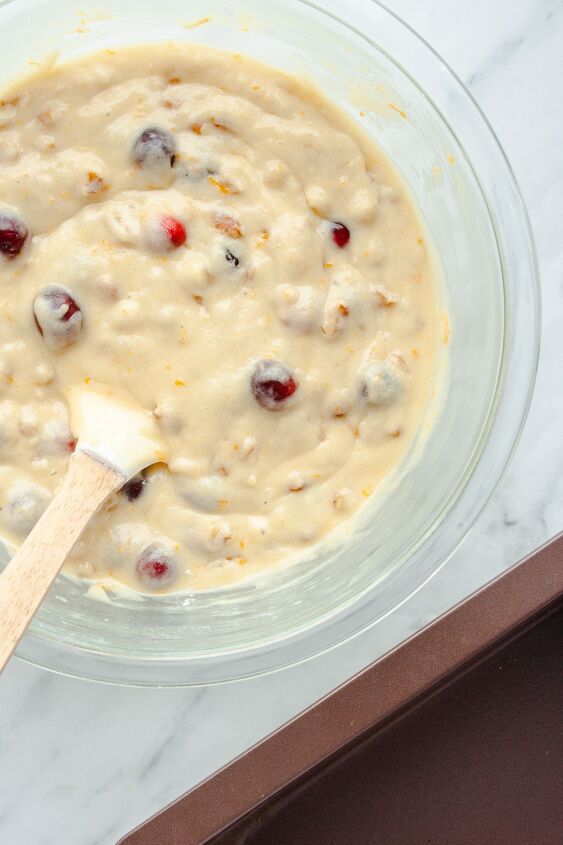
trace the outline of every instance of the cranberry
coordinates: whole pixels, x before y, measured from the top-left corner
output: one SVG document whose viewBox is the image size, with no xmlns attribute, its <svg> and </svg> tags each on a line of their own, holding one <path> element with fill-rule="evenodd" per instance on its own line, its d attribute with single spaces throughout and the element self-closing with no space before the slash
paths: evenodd
<svg viewBox="0 0 563 845">
<path fill-rule="evenodd" d="M 157 215 L 148 219 L 145 224 L 145 242 L 151 251 L 162 254 L 178 248 L 184 244 L 188 237 L 188 232 L 184 224 L 176 218 L 169 215 Z"/>
<path fill-rule="evenodd" d="M 74 314 L 79 313 L 80 309 L 75 300 L 63 289 L 58 289 L 48 294 L 51 308 L 54 310 L 60 311 L 59 319 L 64 322 L 68 322 Z"/>
<path fill-rule="evenodd" d="M 177 566 L 176 562 L 165 548 L 158 543 L 152 543 L 144 549 L 139 556 L 136 563 L 136 572 L 138 577 L 143 584 L 153 589 L 169 586 L 175 579 L 177 574 Z"/>
<path fill-rule="evenodd" d="M 331 230 L 332 238 L 335 244 L 340 248 L 344 248 L 348 243 L 350 239 L 350 232 L 347 226 L 340 222 L 333 222 Z"/>
<path fill-rule="evenodd" d="M 257 364 L 251 378 L 251 388 L 254 395 L 259 404 L 271 410 L 279 410 L 295 392 L 298 386 L 289 369 L 281 362 L 274 360 L 263 360 Z"/>
<path fill-rule="evenodd" d="M 28 230 L 21 220 L 9 214 L 0 213 L 0 251 L 8 260 L 12 260 L 18 256 L 22 250 L 28 235 Z"/>
<path fill-rule="evenodd" d="M 49 490 L 35 483 L 22 480 L 14 483 L 7 493 L 3 509 L 3 517 L 8 528 L 19 536 L 23 537 L 29 533 L 45 510 L 52 499 L 52 495 Z"/>
<path fill-rule="evenodd" d="M 121 488 L 120 492 L 126 496 L 129 501 L 134 501 L 141 495 L 147 483 L 146 479 L 141 475 L 137 475 L 132 478 Z"/>
<path fill-rule="evenodd" d="M 231 250 L 227 249 L 225 255 L 226 260 L 235 267 L 238 267 L 240 263 L 239 259 Z"/>
<path fill-rule="evenodd" d="M 170 167 L 173 167 L 176 159 L 176 144 L 173 136 L 166 130 L 156 127 L 149 127 L 142 132 L 138 137 L 133 146 L 132 154 L 134 162 L 140 167 L 144 167 L 155 168 L 164 166 L 168 163 Z"/>
<path fill-rule="evenodd" d="M 369 405 L 380 406 L 388 406 L 396 402 L 404 391 L 408 375 L 408 371 L 403 360 L 399 355 L 392 353 L 383 360 L 375 359 L 367 362 L 359 370 L 359 394 L 362 401 L 366 401 Z"/>
<path fill-rule="evenodd" d="M 180 221 L 173 217 L 169 216 L 163 216 L 161 219 L 161 226 L 164 231 L 171 246 L 175 248 L 179 247 L 186 242 L 187 236 L 187 232 L 185 226 Z"/>
<path fill-rule="evenodd" d="M 47 346 L 53 349 L 60 349 L 75 343 L 82 330 L 82 312 L 78 304 L 65 287 L 54 285 L 44 286 L 33 301 L 33 308 L 36 325 Z"/>
<path fill-rule="evenodd" d="M 74 452 L 77 444 L 77 440 L 72 434 L 69 429 L 68 424 L 65 420 L 55 417 L 46 420 L 41 426 L 37 436 L 35 450 L 37 457 L 41 458 L 53 455 L 57 456 Z"/>
</svg>

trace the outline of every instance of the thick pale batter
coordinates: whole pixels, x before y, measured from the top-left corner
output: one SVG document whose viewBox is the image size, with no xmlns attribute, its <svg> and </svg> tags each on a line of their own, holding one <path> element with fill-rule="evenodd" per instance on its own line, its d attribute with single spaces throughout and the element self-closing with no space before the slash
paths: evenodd
<svg viewBox="0 0 563 845">
<path fill-rule="evenodd" d="M 275 71 L 241 57 L 190 46 L 160 44 L 104 52 L 39 75 L 9 93 L 0 108 L 0 533 L 15 543 L 26 535 L 58 487 L 74 445 L 63 390 L 89 380 L 125 388 L 156 417 L 166 448 L 166 461 L 129 482 L 91 523 L 66 569 L 86 579 L 115 578 L 142 591 L 219 586 L 263 569 L 315 543 L 356 510 L 397 465 L 418 428 L 433 385 L 437 323 L 434 284 L 419 223 L 404 189 L 382 152 L 314 91 Z"/>
</svg>

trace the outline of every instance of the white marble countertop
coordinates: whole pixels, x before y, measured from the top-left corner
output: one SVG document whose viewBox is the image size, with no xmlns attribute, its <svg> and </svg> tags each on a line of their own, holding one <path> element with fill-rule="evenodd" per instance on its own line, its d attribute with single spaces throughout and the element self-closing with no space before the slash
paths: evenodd
<svg viewBox="0 0 563 845">
<path fill-rule="evenodd" d="M 494 126 L 514 168 L 530 212 L 539 254 L 544 302 L 542 351 L 536 391 L 525 431 L 507 476 L 468 537 L 446 567 L 399 611 L 351 643 L 302 666 L 272 676 L 227 686 L 190 690 L 153 690 L 110 688 L 55 676 L 14 660 L 0 680 L 0 842 L 18 845 L 113 845 L 120 836 L 432 618 L 563 528 L 563 411 L 561 326 L 563 322 L 563 241 L 560 233 L 563 202 L 563 101 L 561 97 L 563 24 L 563 5 L 560 0 L 389 0 L 395 11 L 426 38 L 467 83 Z"/>
</svg>

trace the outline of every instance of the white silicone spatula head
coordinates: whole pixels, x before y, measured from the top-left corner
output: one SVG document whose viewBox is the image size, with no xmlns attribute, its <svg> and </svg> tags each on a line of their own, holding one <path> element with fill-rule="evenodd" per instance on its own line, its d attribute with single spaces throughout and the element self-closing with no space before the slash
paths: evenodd
<svg viewBox="0 0 563 845">
<path fill-rule="evenodd" d="M 160 439 L 153 414 L 143 409 L 125 392 L 94 383 L 90 383 L 71 388 L 66 392 L 70 410 L 71 431 L 78 439 L 77 450 L 90 455 L 121 474 L 127 479 L 148 465 L 165 460 L 164 448 Z"/>
<path fill-rule="evenodd" d="M 67 474 L 55 497 L 0 576 L 0 673 L 8 660 L 76 541 L 91 517 L 109 495 L 121 487 L 127 479 L 148 465 L 165 459 L 162 445 L 151 413 L 139 407 L 129 396 L 101 385 L 87 384 L 69 390 L 68 398 L 71 412 L 71 429 L 78 438 L 75 454 L 71 457 Z"/>
</svg>

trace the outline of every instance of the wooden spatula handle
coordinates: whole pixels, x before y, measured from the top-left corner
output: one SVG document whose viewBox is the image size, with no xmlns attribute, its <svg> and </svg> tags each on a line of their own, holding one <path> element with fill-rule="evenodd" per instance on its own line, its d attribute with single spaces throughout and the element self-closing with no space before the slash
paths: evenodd
<svg viewBox="0 0 563 845">
<path fill-rule="evenodd" d="M 76 452 L 70 460 L 68 472 L 59 491 L 0 576 L 0 673 L 6 664 L 73 546 L 90 519 L 106 498 L 124 483 L 125 477 L 84 453 Z"/>
</svg>

